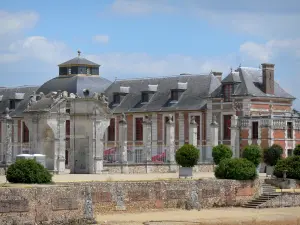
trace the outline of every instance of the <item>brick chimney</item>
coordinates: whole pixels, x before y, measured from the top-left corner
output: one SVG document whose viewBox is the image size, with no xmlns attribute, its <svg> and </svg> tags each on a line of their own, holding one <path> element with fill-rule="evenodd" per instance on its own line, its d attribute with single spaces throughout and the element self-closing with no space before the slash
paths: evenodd
<svg viewBox="0 0 300 225">
<path fill-rule="evenodd" d="M 222 72 L 212 72 L 212 73 L 215 77 L 219 79 L 220 83 L 222 80 Z"/>
<path fill-rule="evenodd" d="M 262 65 L 262 71 L 263 85 L 263 89 L 264 93 L 273 95 L 274 93 L 274 64 L 264 63 L 260 65 Z"/>
</svg>

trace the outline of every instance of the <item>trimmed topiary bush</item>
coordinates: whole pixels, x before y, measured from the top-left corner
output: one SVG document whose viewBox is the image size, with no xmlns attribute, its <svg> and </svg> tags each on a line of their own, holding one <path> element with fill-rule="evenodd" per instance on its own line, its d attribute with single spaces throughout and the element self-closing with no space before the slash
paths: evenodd
<svg viewBox="0 0 300 225">
<path fill-rule="evenodd" d="M 178 164 L 183 167 L 192 167 L 196 165 L 199 159 L 200 151 L 195 146 L 188 144 L 186 144 L 184 145 L 176 151 L 175 159 L 176 159 L 177 164 Z"/>
<path fill-rule="evenodd" d="M 262 157 L 262 151 L 260 147 L 261 146 L 255 145 L 249 145 L 251 146 L 246 146 L 243 151 L 242 157 L 252 162 L 255 166 L 256 167 L 261 163 Z"/>
<path fill-rule="evenodd" d="M 295 149 L 294 147 L 293 155 L 298 156 L 300 156 L 300 144 L 299 144 L 297 145 L 296 145 Z"/>
<path fill-rule="evenodd" d="M 8 167 L 6 175 L 7 180 L 12 183 L 28 183 L 26 184 L 33 183 L 40 184 L 44 183 L 48 183 L 52 182 L 52 174 L 45 168 L 41 164 L 37 162 L 33 159 L 18 159 L 16 162 Z"/>
<path fill-rule="evenodd" d="M 276 144 L 273 145 L 267 149 L 264 150 L 264 154 L 263 158 L 265 163 L 269 166 L 275 166 L 278 160 L 281 159 L 281 155 L 283 154 L 283 150 L 281 146 Z"/>
<path fill-rule="evenodd" d="M 283 176 L 284 171 L 286 171 L 287 178 L 300 180 L 300 156 L 292 156 L 284 159 L 279 160 L 276 165 L 274 169 L 274 175 L 279 178 L 282 178 Z"/>
<path fill-rule="evenodd" d="M 231 158 L 233 154 L 231 148 L 226 145 L 220 144 L 220 145 L 213 147 L 212 152 L 212 156 L 215 164 L 217 165 L 219 164 L 221 160 L 228 158 Z"/>
<path fill-rule="evenodd" d="M 223 159 L 220 163 L 215 169 L 215 177 L 219 179 L 225 179 L 244 180 L 254 180 L 257 176 L 256 168 L 254 164 L 248 160 L 244 158 L 226 158 L 228 159 Z"/>
</svg>

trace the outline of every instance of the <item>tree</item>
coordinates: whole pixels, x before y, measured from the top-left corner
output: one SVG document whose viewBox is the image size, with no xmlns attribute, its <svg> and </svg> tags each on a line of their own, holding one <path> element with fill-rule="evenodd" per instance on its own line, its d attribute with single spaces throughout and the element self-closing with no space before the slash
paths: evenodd
<svg viewBox="0 0 300 225">
<path fill-rule="evenodd" d="M 283 153 L 283 150 L 281 146 L 276 144 L 275 144 L 270 147 L 264 150 L 264 156 L 263 158 L 265 163 L 270 166 L 275 166 L 277 162 L 281 157 Z"/>
<path fill-rule="evenodd" d="M 255 166 L 256 168 L 259 165 L 262 159 L 262 151 L 260 147 L 261 146 L 255 145 L 249 145 L 251 146 L 246 146 L 243 151 L 242 157 L 252 162 Z"/>
<path fill-rule="evenodd" d="M 299 145 L 296 145 L 295 149 L 294 147 L 293 155 L 300 156 L 300 144 L 298 144 Z"/>
<path fill-rule="evenodd" d="M 231 148 L 226 145 L 221 144 L 219 145 L 214 147 L 212 151 L 212 156 L 215 164 L 218 165 L 222 160 L 227 158 L 231 158 L 233 154 Z"/>
</svg>

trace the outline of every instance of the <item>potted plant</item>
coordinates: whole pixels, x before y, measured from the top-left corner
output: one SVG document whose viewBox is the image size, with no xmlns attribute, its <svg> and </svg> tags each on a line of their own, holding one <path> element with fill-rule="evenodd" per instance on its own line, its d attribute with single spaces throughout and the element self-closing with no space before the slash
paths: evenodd
<svg viewBox="0 0 300 225">
<path fill-rule="evenodd" d="M 263 159 L 267 166 L 266 171 L 267 177 L 268 175 L 272 176 L 274 172 L 274 167 L 278 161 L 279 160 L 280 160 L 283 153 L 283 150 L 281 146 L 276 144 L 275 144 L 270 147 L 264 150 L 264 154 Z"/>
<path fill-rule="evenodd" d="M 186 144 L 184 145 L 176 151 L 175 159 L 176 159 L 177 164 L 179 164 L 180 165 L 179 170 L 179 177 L 192 177 L 192 174 L 193 168 L 197 163 L 199 158 L 200 152 L 195 146 L 188 144 Z"/>
<path fill-rule="evenodd" d="M 244 148 L 242 155 L 242 157 L 250 161 L 255 165 L 257 173 L 259 173 L 260 169 L 260 165 L 262 158 L 262 151 L 260 147 L 261 146 L 255 145 L 249 145 Z"/>
</svg>

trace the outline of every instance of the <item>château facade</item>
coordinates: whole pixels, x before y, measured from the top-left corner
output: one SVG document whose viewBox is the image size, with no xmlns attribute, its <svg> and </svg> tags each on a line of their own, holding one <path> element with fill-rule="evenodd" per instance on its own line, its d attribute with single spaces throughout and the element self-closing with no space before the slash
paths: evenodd
<svg viewBox="0 0 300 225">
<path fill-rule="evenodd" d="M 12 119 L 12 137 L 13 158 L 18 154 L 32 151 L 32 144 L 30 138 L 30 132 L 35 132 L 29 126 L 24 113 L 33 97 L 38 101 L 40 95 L 48 95 L 54 92 L 58 93 L 63 92 L 72 93 L 78 96 L 91 95 L 95 93 L 104 93 L 107 98 L 108 105 L 113 114 L 109 121 L 109 125 L 104 134 L 104 154 L 113 154 L 120 145 L 120 121 L 125 117 L 127 125 L 126 131 L 128 152 L 135 152 L 135 157 L 132 161 L 140 161 L 136 157 L 144 152 L 145 138 L 145 128 L 144 123 L 146 119 L 151 121 L 151 141 L 152 157 L 162 154 L 168 146 L 168 136 L 166 127 L 170 118 L 174 123 L 174 140 L 176 148 L 191 142 L 191 121 L 195 120 L 197 127 L 197 146 L 201 152 L 201 162 L 211 162 L 211 150 L 214 145 L 223 143 L 232 147 L 235 156 L 238 157 L 245 146 L 252 144 L 257 144 L 264 148 L 276 143 L 283 147 L 285 156 L 292 154 L 292 150 L 296 144 L 300 144 L 300 118 L 298 113 L 293 110 L 294 97 L 281 88 L 275 80 L 275 64 L 262 64 L 261 69 L 256 68 L 240 67 L 232 71 L 223 78 L 221 72 L 213 72 L 206 74 L 182 74 L 175 76 L 146 78 L 109 81 L 99 75 L 99 65 L 81 57 L 80 52 L 77 57 L 59 65 L 59 75 L 40 86 L 25 86 L 13 88 L 0 88 L 0 107 L 3 117 L 0 123 L 1 148 L 0 155 L 0 161 L 5 160 L 5 134 L 7 128 L 5 124 L 5 109 L 9 107 L 9 114 Z M 65 163 L 69 163 L 69 154 L 72 150 L 70 139 L 71 130 L 74 126 L 70 122 L 68 115 L 72 109 L 66 104 L 66 120 L 64 124 L 65 134 Z M 212 128 L 211 123 L 217 125 L 217 135 Z M 42 134 L 39 138 L 43 138 Z"/>
</svg>

